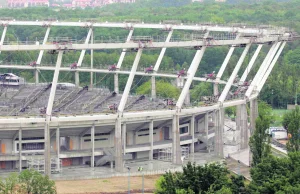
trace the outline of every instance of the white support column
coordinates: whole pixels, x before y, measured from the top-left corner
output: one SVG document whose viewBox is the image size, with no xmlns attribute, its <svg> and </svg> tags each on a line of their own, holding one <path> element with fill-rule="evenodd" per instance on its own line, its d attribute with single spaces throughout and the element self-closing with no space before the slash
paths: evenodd
<svg viewBox="0 0 300 194">
<path fill-rule="evenodd" d="M 121 68 L 122 63 L 126 54 L 127 49 L 123 49 L 117 64 L 117 68 Z M 133 30 L 134 31 L 132 28 L 129 32 L 128 36 L 127 37 L 126 42 L 129 42 L 130 41 L 133 34 Z"/>
<path fill-rule="evenodd" d="M 122 144 L 121 129 L 122 131 L 121 123 L 121 119 L 119 118 L 117 118 L 115 125 L 115 136 L 114 140 L 115 154 L 115 170 L 118 172 L 123 172 L 123 161 L 122 148 Z"/>
<path fill-rule="evenodd" d="M 75 71 L 75 86 L 78 87 L 79 87 L 80 83 L 80 81 L 79 72 L 77 71 Z"/>
<path fill-rule="evenodd" d="M 260 67 L 251 83 L 246 92 L 245 95 L 246 98 L 249 98 L 252 93 L 254 88 L 258 86 L 257 85 L 260 81 L 263 75 L 266 71 L 268 67 L 269 66 L 268 61 L 272 60 L 276 52 L 278 47 L 279 47 L 280 42 L 273 44 L 265 58 Z"/>
<path fill-rule="evenodd" d="M 244 83 L 253 66 L 256 59 L 263 45 L 264 44 L 259 44 L 257 48 L 249 63 L 242 76 L 239 82 L 242 83 Z"/>
<path fill-rule="evenodd" d="M 92 151 L 91 160 L 91 167 L 94 168 L 95 158 L 95 127 L 94 124 L 91 128 L 91 147 Z"/>
<path fill-rule="evenodd" d="M 56 91 L 57 83 L 59 75 L 59 70 L 61 66 L 63 51 L 59 51 L 55 69 L 50 93 L 47 107 L 46 114 L 45 129 L 44 133 L 45 143 L 45 150 L 44 154 L 45 160 L 45 175 L 49 175 L 50 177 L 51 171 L 51 166 L 50 161 L 51 163 L 50 148 L 50 123 L 52 112 L 53 104 Z"/>
<path fill-rule="evenodd" d="M 114 76 L 114 92 L 119 93 L 119 88 L 118 77 L 118 73 L 115 73 Z"/>
<path fill-rule="evenodd" d="M 79 68 L 82 64 L 83 60 L 86 50 L 82 50 L 78 61 L 77 65 Z M 85 44 L 88 44 L 92 34 L 93 30 L 94 29 L 90 28 L 87 35 L 85 42 Z"/>
<path fill-rule="evenodd" d="M 252 44 L 247 44 L 247 45 L 244 50 L 232 73 L 231 74 L 231 75 L 226 84 L 225 87 L 222 92 L 220 96 L 218 101 L 222 103 L 224 102 L 233 83 L 235 78 L 236 78 L 237 75 L 239 70 L 242 65 L 245 58 L 248 52 L 251 45 Z"/>
<path fill-rule="evenodd" d="M 194 146 L 196 145 L 194 145 L 195 141 L 194 142 L 195 136 L 195 115 L 192 115 L 191 119 L 190 123 L 191 122 L 190 124 L 191 128 L 191 134 L 192 138 L 191 151 L 189 152 L 194 153 L 195 151 L 194 147 L 195 148 Z"/>
<path fill-rule="evenodd" d="M 129 77 L 126 84 L 122 97 L 118 108 L 118 112 L 122 113 L 124 110 L 125 106 L 133 81 L 137 68 L 138 64 L 142 54 L 142 49 L 140 48 L 137 53 L 133 64 L 132 67 L 131 71 L 129 75 Z"/>
<path fill-rule="evenodd" d="M 257 89 L 258 93 L 260 92 L 266 81 L 270 74 L 278 59 L 280 55 L 286 44 L 286 42 L 284 42 L 281 46 L 275 57 L 272 62 L 267 71 L 264 75 L 261 81 L 258 85 Z"/>
<path fill-rule="evenodd" d="M 123 123 L 122 126 L 122 139 L 123 151 L 123 155 L 126 155 L 126 142 L 127 144 L 126 139 L 126 123 Z"/>
<path fill-rule="evenodd" d="M 210 153 L 210 151 L 209 145 L 210 147 L 209 142 L 208 134 L 209 136 L 208 131 L 208 121 L 209 117 L 208 119 L 208 113 L 205 113 L 204 123 L 204 127 L 206 136 L 206 139 L 207 143 L 206 141 L 207 147 L 207 149 Z"/>
<path fill-rule="evenodd" d="M 48 37 L 50 32 L 50 27 L 48 27 L 46 31 L 46 33 L 43 40 L 43 44 L 44 46 L 47 42 Z M 44 50 L 40 50 L 37 61 L 36 63 L 39 64 L 41 64 L 41 62 L 44 52 Z"/>
<path fill-rule="evenodd" d="M 180 142 L 179 125 L 179 114 L 178 116 L 177 114 L 173 116 L 172 127 L 172 158 L 173 164 L 182 164 L 181 157 L 181 149 Z"/>
<path fill-rule="evenodd" d="M 191 64 L 187 72 L 187 79 L 185 84 L 180 95 L 178 100 L 176 104 L 176 107 L 178 111 L 180 110 L 186 97 L 193 79 L 195 74 L 197 70 L 204 53 L 206 49 L 206 46 L 204 46 L 200 49 L 202 50 L 197 50 L 197 51 Z"/>
<path fill-rule="evenodd" d="M 57 156 L 56 160 L 57 160 L 56 162 L 58 166 L 57 165 L 58 169 L 56 170 L 60 171 L 60 129 L 59 126 L 56 130 L 56 150 Z"/>
<path fill-rule="evenodd" d="M 7 30 L 7 26 L 4 26 L 3 32 L 1 38 L 0 42 L 0 46 L 3 45 L 6 34 Z M 0 52 L 1 54 L 1 50 Z"/>
<path fill-rule="evenodd" d="M 221 78 L 225 70 L 232 55 L 235 49 L 235 47 L 236 46 L 232 45 L 229 50 L 220 68 L 216 77 L 216 81 L 219 81 Z M 214 86 L 214 96 L 219 95 L 218 87 L 218 83 L 215 83 Z M 240 35 L 239 33 L 236 37 L 236 39 L 238 39 Z"/>
<path fill-rule="evenodd" d="M 149 126 L 149 135 L 150 147 L 149 156 L 149 160 L 153 160 L 153 121 L 150 121 Z"/>
<path fill-rule="evenodd" d="M 127 49 L 123 49 L 117 64 L 117 68 L 120 69 L 123 61 L 126 54 Z M 114 91 L 117 93 L 119 93 L 118 75 L 118 74 L 117 72 L 114 76 Z M 132 28 L 129 32 L 129 33 L 127 37 L 126 42 L 129 42 L 130 41 L 133 34 L 133 30 Z"/>
<path fill-rule="evenodd" d="M 39 82 L 39 70 L 37 69 L 35 69 L 34 73 L 35 71 L 35 83 L 38 84 Z"/>
<path fill-rule="evenodd" d="M 156 82 L 155 77 L 156 76 L 151 76 L 151 96 L 152 98 L 156 98 L 156 85 L 155 80 Z"/>
<path fill-rule="evenodd" d="M 161 63 L 166 50 L 166 48 L 162 48 L 162 49 L 158 58 L 154 67 L 154 70 L 155 72 L 158 71 L 159 68 Z M 170 42 L 171 37 L 173 33 L 173 30 L 170 30 L 165 42 L 168 43 L 166 42 Z"/>
<path fill-rule="evenodd" d="M 18 136 L 19 140 L 19 172 L 23 171 L 22 170 L 22 128 L 20 128 L 19 131 L 19 138 Z"/>
<path fill-rule="evenodd" d="M 94 57 L 93 59 L 94 55 L 94 51 L 95 50 L 91 49 L 91 56 L 90 54 L 91 58 L 90 60 L 91 62 L 91 69 L 93 69 L 94 61 Z M 92 72 L 90 72 L 90 88 L 93 88 L 93 78 L 94 80 L 93 76 L 94 78 L 94 73 Z M 92 28 L 91 37 L 91 44 L 95 43 L 94 42 L 94 35 L 93 30 Z"/>
</svg>

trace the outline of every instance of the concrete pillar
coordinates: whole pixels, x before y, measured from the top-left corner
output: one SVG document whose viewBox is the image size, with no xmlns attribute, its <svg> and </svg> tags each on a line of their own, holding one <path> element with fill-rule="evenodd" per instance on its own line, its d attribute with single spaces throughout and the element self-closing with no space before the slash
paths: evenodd
<svg viewBox="0 0 300 194">
<path fill-rule="evenodd" d="M 246 149 L 248 147 L 249 137 L 248 132 L 248 128 L 247 111 L 246 104 L 242 104 L 240 105 L 241 109 L 241 120 L 240 125 L 241 123 L 240 131 L 241 129 L 240 134 L 241 135 L 240 137 L 241 145 L 240 143 L 240 148 L 242 149 Z"/>
<path fill-rule="evenodd" d="M 237 105 L 236 108 L 236 115 L 235 119 L 236 123 L 236 130 L 239 131 L 241 130 L 241 105 Z"/>
<path fill-rule="evenodd" d="M 79 76 L 79 72 L 77 71 L 75 71 L 75 84 L 78 88 L 80 84 Z"/>
<path fill-rule="evenodd" d="M 114 140 L 115 154 L 115 170 L 118 172 L 122 172 L 123 170 L 123 163 L 122 148 L 121 131 L 121 120 L 119 118 L 116 120 L 115 127 L 115 136 Z"/>
<path fill-rule="evenodd" d="M 149 135 L 150 147 L 149 156 L 149 160 L 153 160 L 153 121 L 150 121 L 149 126 Z"/>
<path fill-rule="evenodd" d="M 91 167 L 94 167 L 95 159 L 95 127 L 94 124 L 91 128 L 91 146 L 92 150 L 91 163 Z"/>
<path fill-rule="evenodd" d="M 114 74 L 114 91 L 117 93 L 119 93 L 119 87 L 118 78 L 118 74 L 116 74 L 118 73 Z"/>
<path fill-rule="evenodd" d="M 173 116 L 172 127 L 172 152 L 173 164 L 182 164 L 181 157 L 181 151 L 180 140 L 179 123 L 179 115 L 175 115 Z"/>
<path fill-rule="evenodd" d="M 20 127 L 19 132 L 19 172 L 23 171 L 22 170 L 22 130 Z"/>
<path fill-rule="evenodd" d="M 208 131 L 208 126 L 209 120 L 208 113 L 205 113 L 204 122 L 204 126 L 206 137 L 206 146 L 208 151 L 210 152 L 210 148 L 208 134 L 209 136 Z"/>
<path fill-rule="evenodd" d="M 250 101 L 250 132 L 252 135 L 255 129 L 255 121 L 258 116 L 258 104 L 257 99 L 254 99 Z"/>
<path fill-rule="evenodd" d="M 35 70 L 35 83 L 38 84 L 39 82 L 39 72 L 36 68 Z"/>
<path fill-rule="evenodd" d="M 218 87 L 218 83 L 214 83 L 213 88 L 213 90 L 214 96 L 218 96 L 219 94 Z"/>
<path fill-rule="evenodd" d="M 56 163 L 58 164 L 57 168 L 59 169 L 57 169 L 59 172 L 60 168 L 60 128 L 57 128 L 56 131 L 56 147 L 57 157 L 56 161 L 57 159 Z"/>
<path fill-rule="evenodd" d="M 124 122 L 122 125 L 122 137 L 123 151 L 124 156 L 126 153 L 126 125 Z"/>
<path fill-rule="evenodd" d="M 155 76 L 152 76 L 151 79 L 151 96 L 152 98 L 156 98 L 156 87 Z"/>
<path fill-rule="evenodd" d="M 195 142 L 194 143 L 195 136 L 195 115 L 192 115 L 190 123 L 191 132 L 190 130 L 192 138 L 191 151 L 189 152 L 194 153 L 195 152 L 195 148 L 194 150 L 195 144 L 194 146 Z"/>
<path fill-rule="evenodd" d="M 224 146 L 223 140 L 224 122 L 224 108 L 220 108 L 220 109 L 216 111 L 216 119 L 215 136 L 215 151 L 216 155 L 222 158 L 224 157 L 223 152 L 223 144 Z"/>
</svg>

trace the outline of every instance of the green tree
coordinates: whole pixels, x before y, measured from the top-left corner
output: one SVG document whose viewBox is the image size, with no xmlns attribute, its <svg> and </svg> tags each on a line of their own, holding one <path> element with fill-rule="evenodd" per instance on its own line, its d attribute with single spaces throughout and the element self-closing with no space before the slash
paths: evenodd
<svg viewBox="0 0 300 194">
<path fill-rule="evenodd" d="M 263 159 L 263 161 L 254 167 L 250 171 L 252 180 L 249 186 L 249 193 L 277 193 L 284 194 L 289 193 L 294 194 L 298 194 L 300 190 L 300 174 L 299 170 L 300 166 L 300 152 L 289 152 L 288 157 L 278 158 L 271 155 L 268 157 Z"/>
<path fill-rule="evenodd" d="M 282 123 L 285 128 L 291 136 L 287 144 L 287 149 L 289 152 L 300 151 L 300 137 L 299 139 L 300 133 L 299 134 L 300 124 L 300 108 L 297 106 L 295 109 L 290 112 L 286 113 L 284 116 L 283 121 Z"/>
<path fill-rule="evenodd" d="M 250 138 L 249 145 L 250 145 L 250 149 L 252 153 L 252 165 L 254 166 L 258 164 L 262 161 L 262 159 L 269 156 L 270 154 L 270 146 L 269 144 L 270 140 L 268 135 L 265 131 L 270 127 L 270 123 L 272 119 L 271 112 L 271 108 L 264 102 L 260 102 L 258 107 L 259 115 L 257 119 L 256 120 L 254 133 L 253 134 Z"/>
<path fill-rule="evenodd" d="M 56 190 L 55 183 L 54 181 L 50 180 L 48 176 L 45 176 L 36 171 L 32 170 L 24 170 L 20 173 L 19 177 L 19 181 L 21 185 L 21 187 L 26 193 L 31 194 L 56 194 Z"/>
<path fill-rule="evenodd" d="M 202 193 L 238 193 L 241 191 L 239 188 L 244 188 L 243 181 L 239 181 L 239 178 L 232 178 L 229 172 L 226 168 L 219 164 L 207 164 L 204 166 L 198 166 L 189 162 L 186 166 L 183 166 L 183 173 L 177 173 L 172 174 L 170 171 L 163 175 L 163 178 L 160 178 L 156 185 L 156 189 L 157 189 L 155 193 L 160 194 L 186 193 L 188 194 L 195 193 L 195 194 Z"/>
</svg>

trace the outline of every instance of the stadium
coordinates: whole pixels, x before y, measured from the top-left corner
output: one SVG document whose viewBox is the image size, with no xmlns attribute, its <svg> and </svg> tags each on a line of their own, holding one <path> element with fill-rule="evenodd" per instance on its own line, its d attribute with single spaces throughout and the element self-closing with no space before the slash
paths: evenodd
<svg viewBox="0 0 300 194">
<path fill-rule="evenodd" d="M 60 172 L 63 167 L 80 166 L 100 167 L 110 163 L 116 172 L 123 172 L 126 168 L 126 162 L 142 159 L 150 161 L 162 160 L 179 165 L 191 154 L 211 148 L 218 157 L 224 157 L 223 149 L 224 143 L 224 111 L 226 107 L 236 106 L 240 116 L 236 121 L 240 139 L 240 148 L 245 150 L 257 114 L 257 98 L 276 62 L 287 42 L 294 40 L 295 35 L 286 28 L 276 28 L 269 26 L 247 26 L 240 23 L 226 26 L 213 24 L 183 24 L 169 21 L 155 24 L 129 22 L 119 23 L 102 22 L 28 21 L 16 21 L 12 19 L 0 21 L 4 29 L 2 34 L 0 51 L 11 52 L 39 51 L 37 61 L 29 62 L 25 65 L 15 64 L 1 64 L 0 86 L 0 142 L 1 146 L 0 165 L 2 171 L 13 170 L 22 170 L 22 168 L 34 168 L 49 175 L 53 172 Z M 195 55 L 187 70 L 183 69 L 169 74 L 159 69 L 167 48 L 183 48 L 195 50 Z M 199 77 L 195 75 L 206 49 L 219 46 L 229 46 L 229 51 L 219 69 Z M 11 27 L 37 26 L 46 31 L 42 42 L 5 41 L 6 29 Z M 91 59 L 96 50 L 118 49 L 122 51 L 117 64 L 109 65 L 95 69 L 92 58 L 90 67 L 81 65 L 86 51 L 91 52 Z M 88 32 L 84 41 L 75 41 L 61 38 L 49 41 L 48 37 L 52 27 L 63 28 L 68 26 L 86 28 Z M 178 99 L 162 98 L 156 95 L 156 79 L 161 77 L 172 79 L 174 83 L 181 91 Z M 113 41 L 98 41 L 93 38 L 94 28 L 118 28 L 128 31 L 127 40 Z M 189 92 L 192 82 L 206 82 L 212 84 L 214 89 L 212 96 L 199 96 L 200 103 L 190 103 Z M 134 80 L 137 75 L 148 76 L 151 81 L 151 95 L 135 95 L 130 93 Z M 144 50 L 159 50 L 160 54 L 155 64 L 145 68 L 137 67 Z M 103 87 L 94 87 L 93 77 L 100 73 L 114 75 L 114 90 Z M 241 56 L 227 80 L 223 80 L 222 76 L 235 48 L 242 49 Z M 168 34 L 165 40 L 156 39 L 151 36 L 133 35 L 135 29 L 156 29 Z M 253 78 L 248 77 L 263 46 L 268 51 Z M 70 51 L 82 51 L 78 60 L 72 64 L 63 64 L 62 56 Z M 17 73 L 8 73 L 12 70 L 33 71 L 35 76 L 35 83 L 29 83 Z M 123 61 L 128 51 L 136 53 L 131 69 L 122 68 Z M 171 39 L 174 31 L 198 32 L 197 36 L 190 36 L 184 39 Z M 74 83 L 65 83 L 57 81 L 61 72 L 74 73 Z M 53 71 L 52 83 L 40 83 L 41 71 Z M 57 58 L 53 66 L 41 63 L 45 51 Z M 91 78 L 90 85 L 80 86 L 79 80 L 81 73 L 89 73 Z M 119 75 L 128 75 L 124 90 L 120 91 Z M 251 47 L 255 47 L 255 51 L 248 63 L 244 61 Z M 247 107 L 250 103 L 250 128 L 248 124 Z M 244 64 L 245 71 L 240 70 Z"/>
</svg>

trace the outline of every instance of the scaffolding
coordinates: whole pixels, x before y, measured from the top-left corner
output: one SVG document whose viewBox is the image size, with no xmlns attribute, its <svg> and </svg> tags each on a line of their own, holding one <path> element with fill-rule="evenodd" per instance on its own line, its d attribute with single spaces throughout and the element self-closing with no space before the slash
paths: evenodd
<svg viewBox="0 0 300 194">
<path fill-rule="evenodd" d="M 35 170 L 41 173 L 44 173 L 45 171 L 45 160 L 43 159 L 34 159 L 32 158 L 27 161 L 28 165 L 28 168 L 31 169 Z M 56 158 L 51 158 L 51 172 L 54 173 L 61 173 L 62 171 L 62 162 L 59 158 L 59 160 Z"/>
<path fill-rule="evenodd" d="M 172 160 L 172 147 L 167 147 L 169 148 L 164 148 L 159 150 L 158 155 L 158 160 L 163 161 L 171 162 Z M 181 146 L 181 152 L 182 160 L 189 159 L 189 155 L 190 151 L 189 147 L 185 146 Z"/>
</svg>

